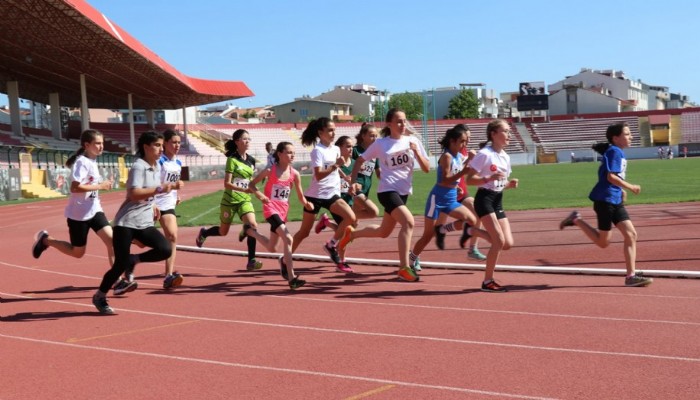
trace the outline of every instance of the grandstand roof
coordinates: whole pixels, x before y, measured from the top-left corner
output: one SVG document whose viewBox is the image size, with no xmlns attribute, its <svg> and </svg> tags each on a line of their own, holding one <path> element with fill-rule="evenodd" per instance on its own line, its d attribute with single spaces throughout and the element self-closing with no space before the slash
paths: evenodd
<svg viewBox="0 0 700 400">
<path fill-rule="evenodd" d="M 61 106 L 80 106 L 80 73 L 86 75 L 88 105 L 92 108 L 127 108 L 127 94 L 132 93 L 133 107 L 137 109 L 172 109 L 252 96 L 253 92 L 243 82 L 204 80 L 184 75 L 83 0 L 4 0 L 0 9 L 0 89 L 7 94 L 6 81 L 19 81 L 20 97 L 47 104 L 49 92 L 59 92 Z"/>
</svg>

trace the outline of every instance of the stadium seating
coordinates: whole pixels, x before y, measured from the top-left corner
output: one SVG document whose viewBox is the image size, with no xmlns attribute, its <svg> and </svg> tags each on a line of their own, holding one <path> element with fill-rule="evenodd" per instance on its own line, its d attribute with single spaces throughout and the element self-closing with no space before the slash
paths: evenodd
<svg viewBox="0 0 700 400">
<path fill-rule="evenodd" d="M 606 141 L 605 134 L 607 127 L 612 124 L 620 122 L 625 122 L 629 124 L 633 136 L 632 147 L 637 147 L 641 146 L 641 141 L 639 129 L 639 120 L 637 116 L 628 116 L 624 117 L 600 118 L 583 119 L 562 120 L 534 123 L 524 123 L 532 133 L 531 135 L 536 144 L 541 145 L 543 151 L 547 153 L 563 150 L 579 149 L 583 147 L 587 147 L 596 142 Z"/>
</svg>

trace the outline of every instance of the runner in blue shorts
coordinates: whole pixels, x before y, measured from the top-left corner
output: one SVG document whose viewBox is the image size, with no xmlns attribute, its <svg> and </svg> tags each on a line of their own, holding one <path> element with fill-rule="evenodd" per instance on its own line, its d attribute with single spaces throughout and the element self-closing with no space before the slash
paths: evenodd
<svg viewBox="0 0 700 400">
<path fill-rule="evenodd" d="M 409 255 L 411 266 L 415 271 L 421 271 L 419 256 L 423 250 L 439 229 L 435 224 L 440 214 L 446 214 L 469 226 L 464 231 L 466 235 L 482 237 L 490 241 L 490 236 L 485 231 L 471 227 L 477 222 L 477 218 L 468 208 L 458 201 L 458 194 L 457 187 L 461 178 L 467 174 L 469 167 L 460 150 L 465 148 L 467 143 L 467 135 L 462 129 L 450 128 L 440 142 L 443 152 L 438 161 L 437 176 L 437 181 L 430 193 L 426 203 L 423 235 L 416 243 Z"/>
</svg>

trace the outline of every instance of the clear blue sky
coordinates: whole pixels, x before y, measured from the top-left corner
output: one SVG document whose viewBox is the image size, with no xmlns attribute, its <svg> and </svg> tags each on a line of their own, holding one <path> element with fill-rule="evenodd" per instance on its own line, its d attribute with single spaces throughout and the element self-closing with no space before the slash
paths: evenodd
<svg viewBox="0 0 700 400">
<path fill-rule="evenodd" d="M 303 1 L 273 0 L 262 2 L 230 0 L 87 0 L 97 9 L 183 73 L 197 78 L 244 81 L 257 96 L 232 102 L 243 107 L 280 104 L 305 94 L 315 96 L 340 84 L 367 83 L 394 93 L 450 86 L 471 82 L 482 82 L 498 92 L 516 91 L 520 81 L 543 81 L 550 84 L 579 72 L 581 67 L 623 70 L 629 78 L 640 79 L 648 84 L 668 86 L 672 92 L 688 95 L 700 104 L 700 80 L 695 76 L 700 67 L 698 45 L 698 17 L 700 9 L 697 2 L 672 0 L 663 2 L 590 0 L 583 2 L 529 0 L 473 1 L 432 0 L 419 2 L 368 0 L 347 1 L 307 0 Z"/>
</svg>

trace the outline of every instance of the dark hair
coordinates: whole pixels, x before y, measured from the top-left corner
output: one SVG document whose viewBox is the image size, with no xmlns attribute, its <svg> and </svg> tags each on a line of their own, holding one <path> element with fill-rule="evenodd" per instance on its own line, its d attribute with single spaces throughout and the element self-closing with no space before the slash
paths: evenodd
<svg viewBox="0 0 700 400">
<path fill-rule="evenodd" d="M 346 141 L 350 142 L 351 140 L 352 139 L 348 136 L 344 135 L 340 137 L 335 141 L 334 145 L 339 147 L 345 143 Z"/>
<path fill-rule="evenodd" d="M 372 129 L 376 129 L 375 125 L 366 122 L 364 123 L 363 123 L 359 132 L 355 137 L 357 146 L 358 145 L 362 145 L 363 140 L 365 135 Z"/>
<path fill-rule="evenodd" d="M 606 131 L 606 136 L 607 142 L 603 142 L 597 143 L 592 146 L 592 149 L 601 155 L 604 154 L 613 142 L 613 138 L 619 136 L 623 133 L 625 127 L 629 127 L 628 123 L 624 122 L 620 122 L 615 124 L 609 125 Z"/>
<path fill-rule="evenodd" d="M 315 145 L 317 140 L 319 136 L 319 131 L 326 128 L 332 121 L 326 117 L 321 117 L 310 122 L 307 127 L 302 133 L 301 137 L 301 141 L 302 145 L 306 146 Z"/>
<path fill-rule="evenodd" d="M 244 135 L 242 134 L 249 133 L 243 129 L 237 129 L 233 134 L 231 139 L 226 142 L 224 146 L 226 151 L 226 157 L 232 157 L 238 150 L 236 142 Z"/>
<path fill-rule="evenodd" d="M 71 168 L 78 156 L 82 155 L 85 151 L 85 144 L 93 143 L 97 136 L 103 136 L 101 132 L 91 129 L 89 129 L 82 132 L 80 139 L 81 143 L 81 147 L 71 156 L 67 160 L 65 164 L 67 168 Z"/>
<path fill-rule="evenodd" d="M 485 147 L 488 143 L 488 142 L 492 142 L 492 134 L 497 130 L 499 126 L 504 125 L 508 125 L 506 121 L 501 119 L 494 119 L 488 123 L 486 130 L 487 132 L 487 140 L 483 142 L 480 143 L 479 146 L 481 148 Z"/>
<path fill-rule="evenodd" d="M 178 133 L 176 132 L 172 129 L 167 129 L 163 131 L 163 137 L 165 142 L 170 141 L 173 137 L 178 136 Z"/>
<path fill-rule="evenodd" d="M 284 142 L 279 142 L 273 155 L 274 160 L 275 164 L 279 164 L 279 153 L 283 152 L 288 145 L 293 145 L 292 143 L 287 141 L 282 141 Z"/>
<path fill-rule="evenodd" d="M 141 134 L 138 140 L 137 145 L 137 149 L 136 155 L 140 158 L 145 159 L 145 153 L 144 146 L 149 145 L 155 142 L 160 139 L 164 139 L 163 134 L 153 131 L 146 131 Z"/>
<path fill-rule="evenodd" d="M 447 130 L 443 138 L 438 142 L 443 150 L 448 150 L 451 142 L 458 139 L 465 133 L 469 131 L 468 127 L 463 124 L 459 124 Z"/>
<path fill-rule="evenodd" d="M 386 115 L 385 119 L 385 123 L 390 123 L 393 119 L 396 114 L 400 112 L 406 113 L 403 110 L 397 107 L 393 108 L 389 109 Z M 381 133 L 382 137 L 386 137 L 390 135 L 391 133 L 389 126 L 385 126 L 385 127 L 381 129 Z"/>
<path fill-rule="evenodd" d="M 272 143 L 270 142 L 266 142 L 265 146 L 266 150 L 271 149 L 272 147 Z"/>
</svg>

